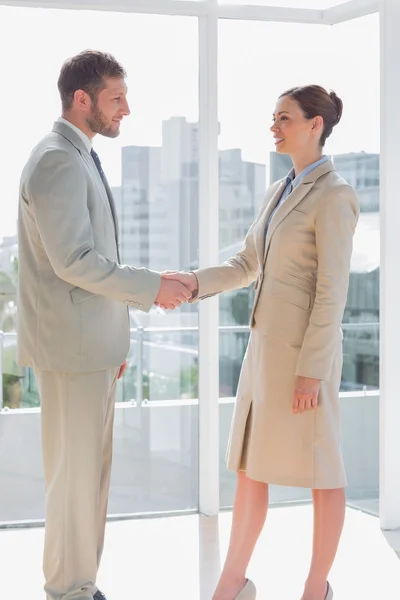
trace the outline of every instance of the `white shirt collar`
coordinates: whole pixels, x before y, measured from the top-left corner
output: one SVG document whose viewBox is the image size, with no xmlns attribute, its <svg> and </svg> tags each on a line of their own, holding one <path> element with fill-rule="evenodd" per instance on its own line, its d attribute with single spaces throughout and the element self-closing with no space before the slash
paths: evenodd
<svg viewBox="0 0 400 600">
<path fill-rule="evenodd" d="M 58 122 L 60 122 L 67 125 L 75 131 L 79 136 L 85 145 L 85 146 L 89 153 L 91 152 L 92 148 L 92 143 L 88 136 L 77 127 L 73 124 L 64 118 L 63 117 L 59 117 Z"/>
</svg>

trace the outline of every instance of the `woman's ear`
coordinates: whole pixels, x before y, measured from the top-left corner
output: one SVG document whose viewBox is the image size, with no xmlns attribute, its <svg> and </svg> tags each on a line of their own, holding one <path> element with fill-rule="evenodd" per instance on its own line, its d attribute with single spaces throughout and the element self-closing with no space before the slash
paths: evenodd
<svg viewBox="0 0 400 600">
<path fill-rule="evenodd" d="M 319 116 L 318 116 L 313 119 L 312 130 L 314 131 L 318 131 L 322 129 L 323 125 L 323 118 Z"/>
</svg>

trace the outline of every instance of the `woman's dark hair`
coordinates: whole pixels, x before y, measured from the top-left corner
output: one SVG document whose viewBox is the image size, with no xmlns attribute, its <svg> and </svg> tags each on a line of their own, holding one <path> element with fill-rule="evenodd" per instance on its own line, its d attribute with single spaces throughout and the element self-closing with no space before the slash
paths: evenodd
<svg viewBox="0 0 400 600">
<path fill-rule="evenodd" d="M 311 119 L 317 116 L 322 116 L 324 122 L 324 126 L 320 141 L 321 148 L 325 145 L 326 140 L 331 134 L 334 126 L 338 124 L 341 118 L 343 109 L 343 101 L 332 91 L 328 91 L 322 87 L 317 85 L 307 85 L 309 86 L 294 87 L 281 94 L 280 98 L 288 96 L 295 100 L 299 105 L 303 112 L 306 119 Z"/>
<path fill-rule="evenodd" d="M 77 55 L 70 58 L 63 64 L 58 81 L 58 87 L 61 98 L 63 110 L 68 110 L 72 105 L 75 92 L 80 89 L 88 93 L 92 100 L 95 101 L 99 92 L 105 87 L 105 78 L 124 78 L 126 75 L 125 71 L 121 64 L 110 54 L 91 50 L 81 52 Z"/>
</svg>

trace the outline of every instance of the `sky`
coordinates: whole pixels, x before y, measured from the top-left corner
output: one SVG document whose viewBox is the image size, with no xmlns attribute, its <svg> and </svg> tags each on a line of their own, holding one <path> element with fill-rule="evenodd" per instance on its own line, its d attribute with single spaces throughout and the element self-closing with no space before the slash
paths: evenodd
<svg viewBox="0 0 400 600">
<path fill-rule="evenodd" d="M 60 67 L 66 58 L 86 48 L 95 48 L 113 53 L 127 70 L 131 115 L 123 122 L 120 136 L 114 140 L 96 137 L 95 145 L 111 185 L 119 185 L 121 178 L 120 147 L 128 145 L 160 146 L 162 121 L 173 116 L 184 116 L 190 121 L 198 120 L 198 35 L 196 18 L 99 12 L 17 8 L 0 6 L 2 72 L 3 84 L 0 96 L 0 113 L 2 117 L 0 148 L 1 182 L 0 207 L 0 237 L 15 234 L 20 173 L 34 145 L 49 131 L 60 112 L 57 82 Z M 269 154 L 274 148 L 269 130 L 277 96 L 292 85 L 315 83 L 334 89 L 344 102 L 344 117 L 325 147 L 328 154 L 358 151 L 379 152 L 379 16 L 371 15 L 332 27 L 318 25 L 221 20 L 219 30 L 219 93 L 220 149 L 241 148 L 245 160 L 268 164 Z M 275 0 L 274 5 L 324 8 L 331 4 L 330 0 Z"/>
</svg>

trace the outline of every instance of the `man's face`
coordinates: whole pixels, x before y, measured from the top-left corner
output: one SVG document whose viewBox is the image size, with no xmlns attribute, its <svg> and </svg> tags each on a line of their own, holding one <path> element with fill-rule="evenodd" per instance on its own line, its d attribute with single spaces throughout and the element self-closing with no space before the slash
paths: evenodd
<svg viewBox="0 0 400 600">
<path fill-rule="evenodd" d="M 91 100 L 91 105 L 89 113 L 86 118 L 87 124 L 93 133 L 102 135 L 107 137 L 114 138 L 118 136 L 120 132 L 120 124 L 124 116 L 128 116 L 130 112 L 126 96 L 127 92 L 127 87 L 123 78 L 110 78 L 105 80 L 105 86 L 97 96 L 96 101 Z"/>
</svg>

